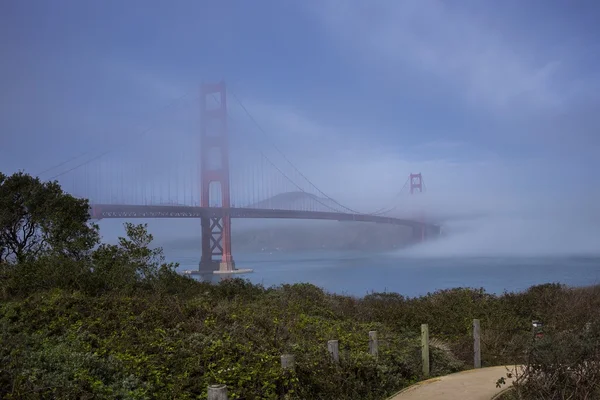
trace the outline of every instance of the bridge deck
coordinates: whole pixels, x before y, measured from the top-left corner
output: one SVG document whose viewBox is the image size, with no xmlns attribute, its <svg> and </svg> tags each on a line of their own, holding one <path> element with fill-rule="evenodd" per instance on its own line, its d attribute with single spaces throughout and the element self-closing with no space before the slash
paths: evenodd
<svg viewBox="0 0 600 400">
<path fill-rule="evenodd" d="M 334 212 L 308 211 L 302 211 L 271 209 L 233 208 L 226 209 L 218 207 L 173 206 L 169 205 L 112 205 L 99 204 L 91 206 L 91 214 L 94 219 L 154 218 L 187 218 L 220 217 L 227 214 L 232 218 L 260 218 L 325 220 L 369 222 L 407 226 L 414 228 L 424 226 L 428 229 L 439 231 L 438 225 L 407 219 L 364 214 L 353 214 Z"/>
</svg>

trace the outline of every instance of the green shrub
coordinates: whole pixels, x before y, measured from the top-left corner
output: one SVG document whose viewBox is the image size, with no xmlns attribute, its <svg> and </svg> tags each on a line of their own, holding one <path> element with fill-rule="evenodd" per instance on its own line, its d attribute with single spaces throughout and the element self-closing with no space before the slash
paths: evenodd
<svg viewBox="0 0 600 400">
<path fill-rule="evenodd" d="M 472 365 L 472 319 L 481 319 L 483 365 L 526 363 L 527 379 L 516 386 L 516 395 L 534 399 L 538 392 L 550 398 L 597 396 L 600 287 L 574 289 L 555 284 L 534 286 L 524 293 L 487 294 L 483 289 L 459 288 L 439 291 L 412 299 L 393 293 L 372 293 L 362 299 L 330 294 L 309 283 L 265 288 L 240 279 L 227 279 L 216 285 L 201 283 L 175 273 L 176 265 L 165 262 L 161 249 L 151 248 L 152 237 L 143 225 L 125 224 L 126 234 L 116 245 L 98 244 L 97 226 L 88 223 L 88 203 L 63 193 L 59 186 L 19 173 L 9 177 L 0 173 L 0 398 L 15 399 L 103 399 L 205 399 L 208 384 L 226 383 L 231 399 L 381 399 L 421 378 L 420 324 L 429 323 L 431 374 L 444 375 Z M 547 335 L 544 340 L 532 341 L 531 320 L 543 320 Z M 376 329 L 379 339 L 379 356 L 368 355 L 368 332 Z M 325 345 L 329 339 L 339 339 L 340 363 L 333 363 Z M 296 355 L 295 371 L 283 371 L 279 357 L 286 352 Z M 21 238 L 13 236 L 15 229 L 32 233 Z M 581 336 L 582 327 L 591 322 L 590 328 Z"/>
<path fill-rule="evenodd" d="M 573 326 L 568 330 L 544 329 L 544 337 L 535 339 L 531 338 L 527 351 L 527 361 L 522 369 L 516 369 L 514 373 L 517 379 L 511 391 L 512 398 L 529 400 L 590 399 L 600 398 L 600 321 L 598 317 L 600 312 L 596 310 L 594 314 L 588 315 L 592 322 L 577 326 Z"/>
</svg>

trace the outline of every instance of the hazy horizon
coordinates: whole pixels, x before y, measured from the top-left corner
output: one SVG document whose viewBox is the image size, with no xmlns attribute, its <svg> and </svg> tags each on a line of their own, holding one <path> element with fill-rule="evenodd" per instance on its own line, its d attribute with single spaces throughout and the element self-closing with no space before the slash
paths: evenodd
<svg viewBox="0 0 600 400">
<path fill-rule="evenodd" d="M 373 1 L 368 4 L 358 1 L 250 2 L 81 2 L 70 0 L 57 4 L 36 0 L 0 3 L 0 86 L 3 106 L 0 112 L 0 172 L 9 173 L 20 170 L 40 175 L 42 179 L 58 178 L 66 189 L 92 185 L 106 198 L 125 198 L 134 181 L 149 185 L 157 199 L 191 203 L 198 195 L 199 84 L 226 80 L 229 96 L 232 187 L 240 188 L 232 200 L 242 204 L 276 190 L 251 180 L 259 176 L 281 190 L 299 190 L 274 172 L 263 172 L 261 152 L 296 182 L 318 194 L 301 175 L 340 203 L 363 212 L 396 206 L 395 214 L 418 208 L 429 215 L 459 219 L 444 221 L 447 237 L 411 249 L 414 256 L 600 254 L 600 139 L 599 88 L 597 40 L 600 5 L 584 1 L 575 7 L 559 2 L 517 2 Z M 150 221 L 151 230 L 158 241 L 199 236 L 199 221 Z M 422 172 L 428 191 L 418 198 L 395 197 L 411 172 Z M 101 222 L 104 237 L 111 238 L 122 233 L 121 222 Z M 272 222 L 234 220 L 233 229 L 259 228 Z M 246 114 L 236 98 L 248 109 L 258 126 Z M 293 170 L 286 157 L 303 173 Z M 89 167 L 74 168 L 90 160 Z"/>
</svg>

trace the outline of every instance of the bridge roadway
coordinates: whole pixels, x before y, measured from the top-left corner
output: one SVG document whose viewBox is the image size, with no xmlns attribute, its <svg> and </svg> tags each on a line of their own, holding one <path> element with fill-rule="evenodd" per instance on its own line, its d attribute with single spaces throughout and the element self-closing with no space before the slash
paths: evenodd
<svg viewBox="0 0 600 400">
<path fill-rule="evenodd" d="M 118 219 L 141 218 L 185 218 L 222 217 L 228 213 L 231 218 L 264 218 L 325 220 L 370 222 L 406 226 L 417 229 L 424 227 L 427 232 L 434 235 L 440 233 L 440 226 L 414 220 L 365 214 L 354 214 L 334 212 L 282 210 L 275 209 L 231 208 L 186 206 L 178 205 L 115 205 L 97 204 L 91 206 L 91 215 L 93 219 Z"/>
</svg>

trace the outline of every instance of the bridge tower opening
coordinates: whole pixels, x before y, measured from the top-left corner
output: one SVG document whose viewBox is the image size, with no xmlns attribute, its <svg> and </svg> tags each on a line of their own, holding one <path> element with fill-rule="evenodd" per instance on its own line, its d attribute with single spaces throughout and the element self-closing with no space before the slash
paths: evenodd
<svg viewBox="0 0 600 400">
<path fill-rule="evenodd" d="M 422 192 L 423 190 L 422 174 L 421 173 L 417 173 L 415 174 L 411 173 L 410 176 L 410 191 L 411 195 L 415 193 L 416 192 Z"/>
<path fill-rule="evenodd" d="M 421 242 L 425 240 L 427 232 L 425 226 L 424 216 L 422 211 L 419 211 L 418 214 L 419 225 L 413 228 L 413 239 L 417 242 Z M 410 194 L 412 195 L 423 192 L 423 181 L 421 173 L 411 173 L 409 177 L 410 188 Z"/>
<path fill-rule="evenodd" d="M 225 81 L 214 84 L 202 84 L 200 101 L 201 121 L 200 155 L 201 207 L 213 207 L 220 206 L 220 211 L 201 217 L 202 254 L 199 267 L 200 271 L 225 273 L 235 271 L 235 264 L 232 256 L 231 245 L 230 188 L 229 157 L 226 92 Z M 219 189 L 219 193 L 210 193 Z M 221 205 L 212 203 L 220 201 Z M 217 106 L 212 106 L 215 102 Z"/>
</svg>

